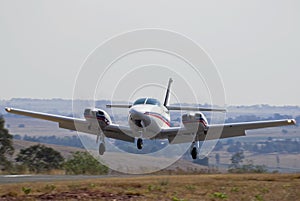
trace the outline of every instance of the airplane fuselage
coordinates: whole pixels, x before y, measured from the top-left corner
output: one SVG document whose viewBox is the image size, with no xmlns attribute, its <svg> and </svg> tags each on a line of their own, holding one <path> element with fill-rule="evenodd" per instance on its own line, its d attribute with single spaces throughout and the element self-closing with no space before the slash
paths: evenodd
<svg viewBox="0 0 300 201">
<path fill-rule="evenodd" d="M 157 100 L 152 98 L 141 98 L 134 102 L 129 111 L 128 119 L 128 123 L 130 127 L 133 132 L 133 137 L 151 138 L 155 136 L 163 129 L 171 127 L 170 118 L 170 113 L 168 109 Z M 198 131 L 203 131 L 209 126 L 205 117 L 200 111 L 195 114 L 186 116 L 185 117 L 182 122 L 186 128 L 193 127 L 196 123 Z"/>
<path fill-rule="evenodd" d="M 158 133 L 159 133 L 162 128 L 166 128 L 170 127 L 170 115 L 168 110 L 163 105 L 162 106 L 158 100 L 150 98 L 141 98 L 134 102 L 132 106 L 129 110 L 128 119 L 128 123 L 130 127 L 133 132 L 134 137 L 139 137 L 150 138 L 154 136 Z"/>
</svg>

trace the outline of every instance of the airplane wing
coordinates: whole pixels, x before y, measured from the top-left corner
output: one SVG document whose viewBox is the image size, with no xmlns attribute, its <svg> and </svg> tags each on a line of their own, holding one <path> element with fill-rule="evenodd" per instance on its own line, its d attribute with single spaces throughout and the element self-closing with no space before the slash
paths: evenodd
<svg viewBox="0 0 300 201">
<path fill-rule="evenodd" d="M 198 133 L 196 134 L 183 127 L 177 127 L 164 129 L 154 138 L 163 139 L 168 139 L 171 144 L 175 144 L 193 142 L 195 138 L 198 141 L 210 140 L 227 138 L 234 137 L 245 136 L 247 130 L 258 129 L 263 128 L 283 126 L 294 125 L 297 123 L 294 119 L 287 119 L 283 120 L 259 121 L 250 122 L 232 123 L 221 125 L 210 125 L 208 132 L 205 136 L 204 132 Z"/>
<path fill-rule="evenodd" d="M 226 110 L 224 109 L 214 108 L 210 108 L 194 107 L 186 107 L 182 106 L 184 107 L 178 106 L 167 106 L 165 107 L 169 110 L 173 110 L 188 111 L 204 111 L 219 112 L 226 112 Z"/>
<path fill-rule="evenodd" d="M 50 121 L 54 122 L 58 122 L 59 128 L 62 128 L 77 131 L 95 135 L 97 135 L 101 133 L 100 127 L 99 126 L 97 120 L 91 121 L 87 121 L 84 119 L 70 117 L 64 116 L 45 113 L 37 112 L 26 110 L 11 108 L 5 108 L 6 111 L 10 113 L 41 119 Z M 120 126 L 116 124 L 111 124 L 107 126 L 106 127 L 106 128 L 102 130 L 104 134 L 106 137 L 121 140 L 130 142 L 134 142 L 135 140 L 134 138 L 124 133 L 129 133 L 132 131 L 127 127 Z"/>
<path fill-rule="evenodd" d="M 171 144 L 186 143 L 191 142 L 195 140 L 199 141 L 219 139 L 227 138 L 232 137 L 245 136 L 247 130 L 264 128 L 282 126 L 295 125 L 296 121 L 293 119 L 286 119 L 284 120 L 260 121 L 250 122 L 232 123 L 221 125 L 210 125 L 208 132 L 206 135 L 202 132 L 195 133 L 188 129 L 184 127 L 173 127 L 162 129 L 160 133 L 159 133 L 151 139 L 168 139 Z M 6 111 L 10 113 L 22 115 L 51 121 L 58 123 L 60 128 L 63 128 L 77 131 L 96 135 L 100 133 L 99 126 L 96 124 L 92 124 L 84 119 L 63 116 L 50 114 L 18 109 L 10 108 L 5 108 Z M 102 130 L 105 136 L 109 138 L 121 140 L 130 142 L 134 142 L 135 138 L 129 135 L 132 131 L 127 127 L 116 124 L 110 124 Z M 96 119 L 94 123 L 97 123 Z"/>
</svg>

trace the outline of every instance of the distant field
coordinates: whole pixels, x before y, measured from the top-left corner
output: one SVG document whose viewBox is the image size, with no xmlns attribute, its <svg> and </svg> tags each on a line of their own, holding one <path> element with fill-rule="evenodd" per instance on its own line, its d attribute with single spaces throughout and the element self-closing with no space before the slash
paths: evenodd
<svg viewBox="0 0 300 201">
<path fill-rule="evenodd" d="M 215 175 L 192 175 L 170 176 L 143 176 L 119 178 L 108 178 L 84 180 L 78 181 L 45 182 L 9 184 L 0 185 L 0 200 L 90 200 L 94 199 L 101 200 L 168 200 L 174 201 L 185 200 L 193 200 L 197 201 L 206 200 L 235 200 L 244 201 L 254 200 L 261 201 L 265 200 L 272 201 L 281 201 L 300 200 L 300 193 L 299 189 L 300 183 L 300 174 L 242 174 L 238 175 L 232 174 L 219 174 Z M 26 196 L 25 192 L 29 193 Z"/>
<path fill-rule="evenodd" d="M 38 119 L 30 118 L 19 118 L 11 117 L 5 119 L 6 123 L 11 134 L 15 135 L 17 134 L 22 136 L 26 135 L 33 136 L 50 136 L 55 135 L 58 137 L 68 136 L 73 135 L 77 135 L 77 133 L 73 131 L 68 130 L 59 128 L 57 123 Z"/>
<path fill-rule="evenodd" d="M 68 130 L 59 128 L 57 123 L 50 122 L 42 120 L 30 118 L 22 118 L 10 117 L 6 119 L 6 124 L 10 125 L 9 126 L 9 130 L 11 134 L 18 134 L 22 136 L 26 135 L 33 136 L 49 136 L 54 135 L 58 137 L 78 135 L 76 132 L 72 132 Z M 281 172 L 300 172 L 300 163 L 299 159 L 300 155 L 299 153 L 291 154 L 280 154 L 280 160 L 279 169 L 277 169 L 276 153 L 268 154 L 257 154 L 255 155 L 245 152 L 246 160 L 252 160 L 254 164 L 261 165 L 265 165 Z M 274 128 L 259 130 L 248 132 L 248 135 L 245 137 L 236 138 L 232 138 L 233 140 L 238 141 L 256 142 L 261 141 L 265 141 L 269 136 L 275 139 L 282 138 L 299 138 L 300 134 L 300 129 L 295 127 L 289 128 L 289 132 L 286 134 L 281 133 L 282 128 L 280 127 L 278 128 Z M 227 152 L 223 150 L 218 152 L 214 151 L 209 154 L 209 164 L 215 166 L 215 154 L 218 153 L 220 154 L 220 164 L 230 164 L 230 161 L 232 154 Z M 220 167 L 220 171 L 224 171 L 228 168 Z M 62 150 L 64 154 L 69 155 L 68 151 Z M 22 123 L 25 127 L 19 127 Z M 24 144 L 21 148 L 25 148 Z M 225 141 L 228 139 L 224 139 Z"/>
</svg>

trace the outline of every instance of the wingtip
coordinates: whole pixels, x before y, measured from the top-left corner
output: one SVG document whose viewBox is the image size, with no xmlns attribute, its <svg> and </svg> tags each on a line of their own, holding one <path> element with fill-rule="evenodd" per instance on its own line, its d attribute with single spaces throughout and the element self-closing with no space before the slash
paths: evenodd
<svg viewBox="0 0 300 201">
<path fill-rule="evenodd" d="M 5 108 L 6 112 L 10 112 L 11 110 L 11 108 L 9 107 L 7 107 Z"/>
<path fill-rule="evenodd" d="M 289 124 L 296 125 L 296 123 L 297 123 L 295 119 L 289 119 L 288 122 Z"/>
</svg>

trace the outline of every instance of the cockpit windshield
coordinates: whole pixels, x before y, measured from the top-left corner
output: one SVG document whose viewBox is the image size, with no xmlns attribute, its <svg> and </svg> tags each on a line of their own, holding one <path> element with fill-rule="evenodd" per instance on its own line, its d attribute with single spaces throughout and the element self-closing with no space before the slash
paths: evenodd
<svg viewBox="0 0 300 201">
<path fill-rule="evenodd" d="M 160 106 L 161 104 L 157 99 L 151 98 L 142 98 L 137 100 L 132 104 L 134 105 L 143 104 L 156 105 Z"/>
<path fill-rule="evenodd" d="M 155 105 L 161 106 L 159 105 L 162 105 L 160 103 L 157 99 L 149 98 L 146 100 L 146 104 Z"/>
<path fill-rule="evenodd" d="M 144 104 L 146 100 L 146 98 L 142 98 L 137 100 L 133 103 L 133 105 Z"/>
</svg>

